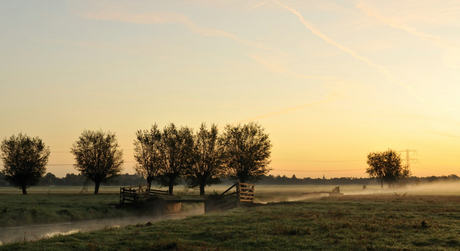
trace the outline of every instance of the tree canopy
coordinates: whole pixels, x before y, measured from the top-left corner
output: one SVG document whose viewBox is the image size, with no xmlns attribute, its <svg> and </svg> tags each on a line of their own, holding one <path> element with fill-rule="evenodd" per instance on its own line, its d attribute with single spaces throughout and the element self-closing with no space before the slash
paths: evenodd
<svg viewBox="0 0 460 251">
<path fill-rule="evenodd" d="M 234 179 L 242 182 L 255 181 L 259 180 L 261 176 L 266 174 L 271 170 L 268 166 L 270 162 L 271 149 L 272 145 L 270 141 L 269 136 L 259 124 L 250 122 L 252 123 L 242 125 L 240 124 L 235 126 L 227 125 L 222 139 L 223 148 L 224 148 L 226 166 L 228 170 L 228 175 Z"/>
<path fill-rule="evenodd" d="M 159 175 L 159 180 L 161 184 L 169 187 L 169 192 L 172 196 L 174 186 L 178 184 L 178 178 L 185 174 L 187 169 L 193 165 L 193 133 L 191 129 L 187 127 L 182 127 L 179 129 L 172 123 L 163 128 L 161 149 L 163 166 Z"/>
<path fill-rule="evenodd" d="M 208 185 L 220 183 L 220 178 L 224 173 L 224 164 L 222 142 L 218 130 L 217 125 L 212 124 L 209 130 L 204 122 L 202 123 L 198 132 L 194 136 L 193 159 L 193 165 L 187 171 L 186 177 L 189 187 L 194 188 L 199 187 L 201 196 L 205 194 L 205 186 Z"/>
<path fill-rule="evenodd" d="M 1 146 L 1 154 L 0 156 L 3 162 L 4 168 L 1 172 L 5 175 L 5 179 L 13 185 L 22 189 L 23 194 L 27 194 L 26 188 L 37 184 L 46 171 L 45 167 L 48 161 L 50 154 L 49 147 L 46 147 L 42 140 L 38 137 L 32 138 L 21 133 L 17 137 L 13 135 L 8 139 L 3 139 Z"/>
<path fill-rule="evenodd" d="M 135 166 L 136 172 L 143 176 L 147 181 L 150 187 L 153 180 L 158 177 L 161 172 L 164 165 L 164 161 L 165 157 L 162 151 L 162 133 L 158 127 L 155 123 L 150 130 L 141 130 L 137 131 L 136 135 L 136 139 L 134 142 L 134 157 L 137 162 Z"/>
<path fill-rule="evenodd" d="M 117 176 L 122 171 L 123 159 L 122 150 L 118 149 L 119 147 L 115 134 L 110 132 L 96 131 L 84 130 L 78 140 L 76 141 L 71 149 L 71 153 L 75 154 L 75 168 L 83 175 L 95 182 L 95 189 L 94 194 L 98 194 L 100 185 L 100 183 Z"/>
<path fill-rule="evenodd" d="M 372 152 L 368 154 L 367 159 L 367 163 L 369 166 L 366 170 L 370 177 L 374 178 L 378 178 L 381 182 L 382 189 L 385 182 L 391 187 L 395 185 L 398 179 L 410 177 L 410 171 L 407 166 L 403 167 L 401 164 L 401 156 L 395 151 L 390 149 L 383 152 Z"/>
</svg>

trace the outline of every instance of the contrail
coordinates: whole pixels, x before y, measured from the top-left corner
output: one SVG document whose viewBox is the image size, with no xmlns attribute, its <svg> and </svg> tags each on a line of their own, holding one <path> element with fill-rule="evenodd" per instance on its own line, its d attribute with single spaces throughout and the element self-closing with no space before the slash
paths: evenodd
<svg viewBox="0 0 460 251">
<path fill-rule="evenodd" d="M 258 7 L 267 3 L 269 1 L 264 1 L 266 2 L 263 2 L 252 7 L 246 10 L 248 11 Z"/>
<path fill-rule="evenodd" d="M 356 8 L 361 10 L 365 14 L 378 20 L 394 28 L 401 29 L 423 40 L 429 41 L 438 46 L 451 49 L 459 49 L 460 47 L 454 44 L 444 40 L 440 37 L 429 34 L 419 31 L 413 27 L 405 24 L 401 24 L 391 20 L 373 11 L 362 1 L 356 5 Z"/>
<path fill-rule="evenodd" d="M 246 119 L 233 123 L 232 124 L 232 125 L 241 123 L 246 122 L 257 120 L 273 116 L 278 115 L 279 115 L 295 110 L 307 107 L 325 103 L 330 102 L 335 100 L 337 99 L 328 99 L 326 100 L 320 101 L 306 104 L 299 106 L 289 108 L 279 111 L 262 115 Z"/>
<path fill-rule="evenodd" d="M 425 105 L 434 109 L 443 114 L 447 115 L 452 118 L 456 120 L 453 115 L 433 105 L 415 93 L 412 88 L 400 80 L 397 79 L 392 72 L 385 67 L 376 64 L 367 58 L 363 57 L 359 55 L 355 52 L 347 47 L 340 44 L 336 42 L 316 29 L 298 12 L 294 9 L 282 4 L 275 0 L 271 0 L 275 3 L 284 8 L 288 10 L 298 17 L 301 23 L 315 35 L 319 37 L 328 43 L 349 54 L 355 58 L 363 61 L 373 68 L 375 68 L 384 75 L 386 76 L 389 81 L 398 85 L 402 87 L 407 90 L 409 94 L 417 100 Z"/>
<path fill-rule="evenodd" d="M 273 0 L 273 2 L 290 11 L 299 18 L 300 22 L 315 35 L 319 37 L 325 41 L 326 42 L 330 44 L 351 55 L 352 56 L 365 62 L 371 66 L 377 68 L 380 70 L 384 67 L 382 67 L 375 64 L 370 60 L 364 57 L 360 56 L 352 50 L 334 41 L 316 29 L 298 12 L 294 9 L 282 4 L 275 0 Z"/>
</svg>

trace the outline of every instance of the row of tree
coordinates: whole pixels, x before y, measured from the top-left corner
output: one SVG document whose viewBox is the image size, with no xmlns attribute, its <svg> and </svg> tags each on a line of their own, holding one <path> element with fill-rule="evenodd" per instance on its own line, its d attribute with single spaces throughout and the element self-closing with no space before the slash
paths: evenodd
<svg viewBox="0 0 460 251">
<path fill-rule="evenodd" d="M 149 185 L 154 181 L 168 188 L 172 195 L 174 186 L 179 184 L 180 179 L 184 178 L 190 188 L 199 187 L 201 196 L 205 194 L 205 186 L 221 182 L 220 178 L 230 178 L 241 182 L 256 181 L 269 172 L 270 155 L 272 146 L 268 136 L 257 122 L 243 125 L 227 125 L 221 135 L 215 123 L 208 129 L 204 122 L 196 133 L 189 127 L 177 127 L 172 122 L 161 130 L 155 123 L 150 130 L 138 130 L 134 142 L 134 157 L 137 162 L 134 169 L 146 179 Z M 100 184 L 119 175 L 122 171 L 123 155 L 114 133 L 109 132 L 85 130 L 76 142 L 72 145 L 71 151 L 75 157 L 75 167 L 79 170 L 81 175 L 94 182 L 96 195 L 99 190 Z M 4 166 L 2 172 L 8 182 L 22 189 L 23 195 L 27 193 L 26 188 L 37 183 L 45 173 L 50 151 L 39 137 L 33 138 L 20 134 L 3 140 L 1 146 L 1 156 Z M 383 152 L 373 152 L 368 154 L 366 171 L 370 177 L 379 179 L 382 187 L 385 182 L 391 187 L 396 185 L 398 180 L 408 178 L 412 175 L 407 164 L 403 167 L 400 154 L 390 149 Z"/>
<path fill-rule="evenodd" d="M 185 177 L 190 187 L 199 187 L 201 196 L 205 193 L 205 186 L 218 183 L 220 178 L 227 177 L 243 182 L 256 181 L 270 170 L 268 167 L 271 150 L 271 144 L 268 136 L 260 125 L 252 123 L 234 126 L 226 125 L 223 134 L 219 134 L 217 126 L 214 124 L 208 129 L 204 123 L 194 135 L 188 127 L 177 128 L 171 123 L 161 131 L 155 123 L 150 130 L 138 131 L 135 139 L 134 157 L 138 163 L 135 167 L 136 171 L 147 179 L 149 186 L 154 179 L 161 184 L 168 187 L 171 194 L 180 177 Z"/>
<path fill-rule="evenodd" d="M 214 124 L 208 129 L 204 122 L 196 133 L 189 127 L 176 127 L 173 122 L 161 130 L 155 123 L 150 130 L 138 130 L 134 142 L 134 156 L 137 163 L 134 169 L 148 181 L 149 185 L 154 181 L 168 187 L 171 195 L 181 176 L 186 179 L 189 187 L 200 187 L 200 194 L 204 194 L 206 185 L 217 183 L 221 177 L 226 177 L 243 182 L 256 181 L 269 172 L 270 155 L 272 145 L 268 135 L 260 125 L 256 123 L 233 125 L 227 125 L 224 129 L 223 133 L 219 133 L 218 127 Z M 95 186 L 94 194 L 97 194 L 101 183 L 118 176 L 122 172 L 123 160 L 123 154 L 117 142 L 115 134 L 110 132 L 84 130 L 80 137 L 70 148 L 75 157 L 75 167 L 81 175 L 94 182 Z M 22 189 L 23 194 L 27 194 L 26 188 L 37 184 L 40 178 L 44 176 L 50 152 L 41 139 L 37 137 L 33 138 L 21 133 L 2 141 L 0 148 L 4 168 L 2 172 L 8 182 Z"/>
</svg>

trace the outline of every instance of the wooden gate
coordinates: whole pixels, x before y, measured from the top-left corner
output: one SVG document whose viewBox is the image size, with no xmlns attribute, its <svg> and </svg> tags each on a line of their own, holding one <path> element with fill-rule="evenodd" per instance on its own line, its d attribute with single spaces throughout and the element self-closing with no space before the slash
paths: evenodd
<svg viewBox="0 0 460 251">
<path fill-rule="evenodd" d="M 237 190 L 238 198 L 240 202 L 253 202 L 254 198 L 255 185 L 251 184 L 243 183 L 237 183 L 238 185 Z"/>
<path fill-rule="evenodd" d="M 143 201 L 145 201 L 151 198 L 156 197 L 159 195 L 168 195 L 170 191 L 166 190 L 162 190 L 150 189 L 148 185 L 139 185 L 137 186 L 121 187 L 120 190 L 120 204 L 123 204 L 128 202 L 131 203 L 135 203 Z"/>
</svg>

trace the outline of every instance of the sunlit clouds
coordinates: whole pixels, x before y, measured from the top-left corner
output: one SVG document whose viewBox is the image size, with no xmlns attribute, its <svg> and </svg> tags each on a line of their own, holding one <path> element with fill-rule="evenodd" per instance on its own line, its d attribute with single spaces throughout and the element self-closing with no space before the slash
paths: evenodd
<svg viewBox="0 0 460 251">
<path fill-rule="evenodd" d="M 365 177 L 366 154 L 374 151 L 416 149 L 420 163 L 412 166 L 412 173 L 417 176 L 459 174 L 460 128 L 460 2 L 427 0 L 419 1 L 372 1 L 348 0 L 342 1 L 250 0 L 208 1 L 204 0 L 138 1 L 69 1 L 52 1 L 47 6 L 34 2 L 13 1 L 0 3 L 0 55 L 0 119 L 0 139 L 20 132 L 41 137 L 51 150 L 49 171 L 59 176 L 75 171 L 69 149 L 83 130 L 108 130 L 115 132 L 124 151 L 125 172 L 133 173 L 132 143 L 136 131 L 149 128 L 155 123 L 162 127 L 170 123 L 197 129 L 202 122 L 218 124 L 222 129 L 226 124 L 259 122 L 269 134 L 273 144 L 271 174 L 304 177 Z"/>
</svg>

